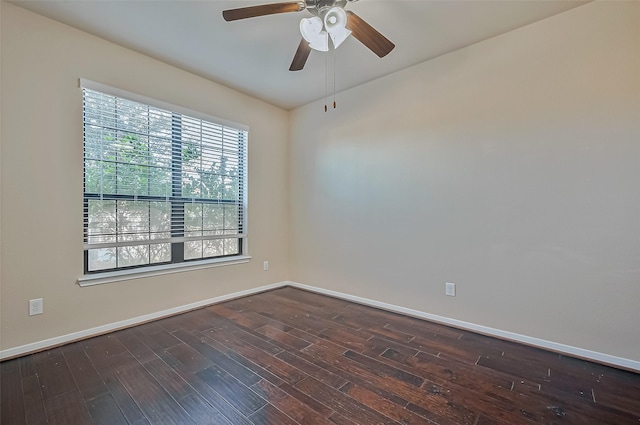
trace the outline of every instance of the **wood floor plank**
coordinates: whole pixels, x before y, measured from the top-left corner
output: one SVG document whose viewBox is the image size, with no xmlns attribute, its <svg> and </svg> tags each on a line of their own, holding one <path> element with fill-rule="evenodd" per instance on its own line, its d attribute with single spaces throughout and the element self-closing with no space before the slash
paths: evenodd
<svg viewBox="0 0 640 425">
<path fill-rule="evenodd" d="M 327 363 L 319 358 L 314 356 L 315 363 L 342 376 L 347 377 L 349 381 L 385 398 L 390 400 L 399 405 L 406 405 L 410 404 L 428 419 L 439 422 L 447 422 L 446 418 L 452 418 L 474 416 L 463 408 L 464 404 L 457 401 L 465 397 L 461 386 L 459 394 L 449 388 L 430 385 L 424 389 L 417 389 L 409 384 L 362 371 L 358 371 L 358 367 L 352 363 L 344 363 L 340 361 L 340 356 L 334 356 L 325 359 L 333 364 Z M 493 406 L 496 401 L 495 399 L 483 400 L 486 406 Z M 502 416 L 510 412 L 499 411 Z"/>
<path fill-rule="evenodd" d="M 524 361 L 520 361 L 499 355 L 481 355 L 476 362 L 477 365 L 506 373 L 517 378 L 529 380 L 540 384 L 549 381 L 549 367 L 538 363 Z"/>
<path fill-rule="evenodd" d="M 131 424 L 145 419 L 144 415 L 135 401 L 117 377 L 117 373 L 114 371 L 108 370 L 110 371 L 103 371 L 99 372 L 105 383 L 108 389 L 110 394 L 114 399 L 120 409 Z"/>
<path fill-rule="evenodd" d="M 415 338 L 413 335 L 406 334 L 395 330 L 391 330 L 384 327 L 376 326 L 372 326 L 367 326 L 367 330 L 374 335 L 374 338 L 383 338 L 383 339 L 401 343 L 405 343 L 409 342 Z"/>
<path fill-rule="evenodd" d="M 415 386 L 420 387 L 425 382 L 424 378 L 418 376 L 398 368 L 393 367 L 364 355 L 355 352 L 347 349 L 342 355 L 347 358 L 351 359 L 363 365 L 369 366 L 370 368 L 374 369 L 379 373 L 385 376 L 391 377 Z"/>
<path fill-rule="evenodd" d="M 198 309 L 182 315 L 182 320 L 181 325 L 182 329 L 189 332 L 198 331 L 202 331 L 214 326 L 219 318 L 217 315 L 205 308 L 201 309 Z"/>
<path fill-rule="evenodd" d="M 72 390 L 44 400 L 45 410 L 48 422 L 51 424 L 62 424 L 89 425 L 93 424 L 88 410 L 79 391 Z"/>
<path fill-rule="evenodd" d="M 640 375 L 505 340 L 501 340 L 431 322 L 293 288 L 287 287 L 233 300 L 0 363 L 0 422 L 12 425 L 126 425 L 272 425 L 422 425 L 636 425 L 640 424 Z"/>
<path fill-rule="evenodd" d="M 283 381 L 290 383 L 294 383 L 304 378 L 305 374 L 276 357 L 272 355 L 272 352 L 264 351 L 248 342 L 244 337 L 245 335 L 236 333 L 232 334 L 228 334 L 220 330 L 208 330 L 207 337 L 223 344 L 230 348 L 252 362 L 262 367 L 270 372 Z M 254 341 L 254 339 L 249 340 Z"/>
<path fill-rule="evenodd" d="M 467 365 L 460 363 L 461 369 L 456 370 L 451 378 L 446 379 L 432 375 L 432 380 L 447 384 L 452 388 L 460 388 L 460 383 L 472 393 L 475 393 L 473 404 L 479 411 L 488 411 L 491 405 L 500 409 L 492 414 L 492 418 L 505 424 L 526 422 L 543 423 L 554 423 L 560 416 L 565 424 L 578 424 L 589 423 L 589 417 L 598 417 L 598 411 L 588 414 L 584 413 L 592 408 L 588 403 L 573 397 L 567 398 L 566 394 L 561 392 L 559 396 L 541 392 L 531 386 L 522 387 L 518 392 L 508 391 L 502 386 L 489 385 L 485 386 L 476 384 L 487 379 L 487 372 L 479 371 L 479 375 Z M 619 412 L 612 412 L 606 414 L 616 423 L 624 423 L 630 419 Z M 459 391 L 451 394 L 456 396 L 457 400 L 451 400 L 456 404 L 460 404 Z M 465 379 L 458 382 L 457 374 L 463 374 Z M 446 367 L 450 362 L 441 363 L 441 367 Z M 430 357 L 436 363 L 442 360 Z M 446 375 L 450 369 L 444 369 Z M 497 379 L 501 373 L 495 373 Z M 519 408 L 514 407 L 520 405 L 524 406 Z"/>
<path fill-rule="evenodd" d="M 202 398 L 217 411 L 221 413 L 225 417 L 227 421 L 234 425 L 250 425 L 251 423 L 248 419 L 209 385 L 196 374 L 192 374 L 187 372 L 178 366 L 176 371 L 183 379 L 187 380 L 196 391 L 198 395 Z"/>
<path fill-rule="evenodd" d="M 247 417 L 264 406 L 267 402 L 248 387 L 221 368 L 216 365 L 214 365 L 209 368 L 197 373 L 197 376 L 224 398 L 239 411 Z"/>
<path fill-rule="evenodd" d="M 202 336 L 197 336 L 182 330 L 174 333 L 175 336 L 187 344 L 215 364 L 226 370 L 248 386 L 260 380 L 260 377 L 251 370 L 212 346 L 205 343 Z"/>
<path fill-rule="evenodd" d="M 407 346 L 381 336 L 375 336 L 368 341 L 368 345 L 361 353 L 368 356 L 372 357 L 376 357 L 381 355 L 388 349 L 392 349 L 398 352 L 404 352 L 408 356 L 415 356 L 419 350 Z"/>
<path fill-rule="evenodd" d="M 281 352 L 275 357 L 277 357 L 285 362 L 308 375 L 313 377 L 321 382 L 333 387 L 338 388 L 347 383 L 348 379 L 317 365 L 310 361 L 302 357 L 302 353 Z"/>
<path fill-rule="evenodd" d="M 465 331 L 457 343 L 458 345 L 474 349 L 479 352 L 489 354 L 500 355 L 507 359 L 517 360 L 530 363 L 543 364 L 552 369 L 560 366 L 564 367 L 559 354 L 529 346 L 525 346 L 511 341 L 500 340 Z"/>
<path fill-rule="evenodd" d="M 596 403 L 629 413 L 640 417 L 640 398 L 638 398 L 638 392 L 632 391 L 622 395 L 605 391 L 600 391 L 596 389 L 594 392 L 594 398 L 596 399 Z"/>
<path fill-rule="evenodd" d="M 177 401 L 188 413 L 194 422 L 198 425 L 230 425 L 231 423 L 224 415 L 214 408 L 199 395 L 194 392 Z"/>
<path fill-rule="evenodd" d="M 390 322 L 389 317 L 379 314 L 375 314 L 368 310 L 360 308 L 362 306 L 349 305 L 338 314 L 333 317 L 332 320 L 345 326 L 354 329 L 359 329 L 363 328 L 371 331 L 375 329 L 377 330 L 384 329 Z M 408 335 L 408 339 L 413 338 L 413 335 L 405 334 L 403 335 Z M 358 312 L 353 310 L 359 308 Z M 398 333 L 402 333 L 399 331 L 392 331 Z"/>
<path fill-rule="evenodd" d="M 428 337 L 422 336 L 416 336 L 410 341 L 405 344 L 409 346 L 423 352 L 439 356 L 439 357 L 454 360 L 458 362 L 462 361 L 469 364 L 475 364 L 483 353 L 465 348 L 451 341 L 444 340 L 436 335 L 433 335 Z M 458 341 L 457 338 L 452 341 Z"/>
<path fill-rule="evenodd" d="M 86 354 L 81 343 L 74 343 L 62 347 L 62 351 L 67 362 L 72 375 L 75 381 L 77 386 L 85 401 L 91 400 L 108 392 L 107 388 L 88 356 Z"/>
<path fill-rule="evenodd" d="M 254 391 L 260 395 L 272 405 L 284 412 L 291 418 L 301 424 L 306 424 L 329 425 L 330 421 L 326 418 L 334 411 L 317 402 L 312 398 L 305 395 L 292 387 L 288 385 L 284 388 L 277 387 L 267 381 L 263 380 L 253 386 Z M 296 396 L 293 395 L 289 392 L 295 392 Z"/>
<path fill-rule="evenodd" d="M 113 334 L 128 351 L 130 353 L 142 364 L 152 361 L 158 358 L 154 351 L 150 348 L 137 337 L 135 329 L 127 329 L 120 331 Z"/>
<path fill-rule="evenodd" d="M 448 409 L 467 405 L 478 411 L 489 409 L 496 410 L 491 416 L 507 424 L 515 420 L 522 421 L 520 410 L 510 404 L 518 394 L 513 394 L 510 388 L 511 381 L 503 376 L 494 377 L 481 371 L 476 371 L 464 362 L 456 363 L 423 353 L 411 357 L 401 356 L 396 357 L 397 353 L 393 350 L 388 350 L 380 357 L 398 360 L 399 365 L 407 365 L 418 374 L 427 377 L 430 383 L 423 388 L 431 395 L 437 396 L 433 401 L 440 409 L 442 400 L 446 400 L 446 407 L 441 411 L 444 416 L 453 416 L 453 412 L 447 412 Z M 411 399 L 413 406 L 408 407 L 420 414 L 425 409 L 430 410 L 419 400 Z M 463 410 L 462 415 L 467 416 Z"/>
<path fill-rule="evenodd" d="M 212 339 L 207 336 L 200 333 L 201 340 L 216 349 L 228 357 L 252 372 L 255 376 L 252 375 L 243 381 L 246 385 L 250 386 L 259 380 L 259 378 L 265 379 L 277 386 L 281 385 L 284 381 L 271 372 L 235 351 L 231 348 L 218 341 Z"/>
<path fill-rule="evenodd" d="M 401 370 L 376 361 L 365 356 L 357 356 L 359 354 L 348 350 L 345 352 L 335 352 L 320 344 L 314 344 L 301 351 L 304 353 L 321 360 L 341 369 L 347 369 L 353 374 L 359 374 L 365 376 L 375 376 L 395 382 L 402 382 L 414 388 L 420 387 L 424 381 L 424 378 L 404 372 Z"/>
<path fill-rule="evenodd" d="M 213 362 L 185 343 L 181 343 L 165 350 L 184 366 L 185 370 L 194 373 L 205 369 L 213 365 Z"/>
<path fill-rule="evenodd" d="M 597 378 L 593 388 L 594 392 L 593 395 L 596 402 L 602 404 L 620 409 L 640 416 L 640 397 L 636 396 L 640 393 L 640 382 L 633 379 L 633 374 L 625 371 L 605 371 L 596 374 Z M 556 375 L 562 375 L 562 373 L 552 373 L 552 378 Z"/>
<path fill-rule="evenodd" d="M 280 345 L 271 341 L 264 335 L 243 327 L 232 322 L 234 321 L 224 320 L 226 321 L 221 321 L 219 325 L 208 330 L 213 331 L 220 332 L 225 340 L 234 339 L 240 339 L 266 352 L 274 355 L 284 350 L 285 348 L 278 346 Z"/>
<path fill-rule="evenodd" d="M 137 331 L 145 335 L 147 335 L 155 333 L 161 331 L 165 331 L 165 329 L 160 325 L 159 320 L 149 322 L 136 326 L 135 328 Z"/>
<path fill-rule="evenodd" d="M 357 401 L 336 389 L 321 383 L 313 378 L 309 377 L 295 385 L 297 389 L 316 399 L 343 416 L 358 418 L 358 423 L 362 425 L 391 425 L 396 422 L 385 416 Z"/>
<path fill-rule="evenodd" d="M 442 379 L 457 383 L 470 389 L 475 389 L 479 391 L 485 391 L 489 388 L 498 389 L 510 389 L 514 380 L 510 377 L 473 367 L 463 362 L 454 362 L 420 352 L 415 356 L 407 359 L 402 357 L 400 361 L 413 367 L 419 371 L 419 375 L 423 376 L 427 375 L 431 377 L 436 376 Z M 387 350 L 382 356 L 388 358 L 393 358 L 396 353 L 392 350 Z"/>
<path fill-rule="evenodd" d="M 76 384 L 60 347 L 52 350 L 41 352 L 34 355 L 34 360 L 39 380 L 41 385 L 43 398 L 45 400 L 76 389 Z"/>
<path fill-rule="evenodd" d="M 321 304 L 325 299 L 314 298 L 320 302 L 299 301 L 290 297 L 282 296 L 283 291 L 281 289 L 262 294 L 260 301 L 265 302 L 270 304 L 270 307 L 281 305 L 283 311 L 285 307 L 288 312 L 292 313 L 296 316 L 303 318 L 312 318 L 333 321 L 333 318 L 342 311 L 342 307 L 337 310 L 325 307 Z M 272 308 L 266 311 L 274 311 Z"/>
<path fill-rule="evenodd" d="M 357 423 L 337 413 L 332 414 L 329 419 L 333 424 L 338 425 L 358 425 Z"/>
<path fill-rule="evenodd" d="M 123 353 L 127 351 L 126 349 L 114 334 L 107 334 L 82 341 L 83 346 L 88 355 L 96 359 L 102 359 Z"/>
<path fill-rule="evenodd" d="M 34 360 L 33 361 L 33 356 L 25 356 L 18 359 L 19 360 L 21 375 L 24 378 L 35 376 L 37 372 Z"/>
<path fill-rule="evenodd" d="M 449 388 L 437 386 L 427 380 L 420 389 L 410 384 L 382 374 L 366 372 L 375 370 L 370 363 L 367 368 L 350 379 L 352 383 L 408 409 L 427 419 L 438 423 L 442 422 L 446 423 L 452 421 L 459 424 L 473 423 L 476 413 L 470 408 L 461 403 L 456 402 L 456 392 Z M 358 357 L 347 365 L 343 364 L 342 367 L 347 367 L 352 373 L 359 368 L 357 359 L 369 364 L 371 360 Z M 333 362 L 339 362 L 337 357 Z M 326 359 L 332 361 L 330 357 Z"/>
<path fill-rule="evenodd" d="M 159 347 L 165 349 L 172 347 L 181 343 L 181 341 L 176 338 L 171 334 L 165 330 L 161 330 L 150 334 L 146 334 L 147 338 L 141 339 L 144 342 L 151 341 L 155 342 L 153 346 L 149 345 L 152 349 Z"/>
<path fill-rule="evenodd" d="M 278 305 L 277 301 L 271 300 L 268 293 L 264 293 L 264 297 L 259 298 L 255 296 L 251 299 L 251 303 L 246 303 L 250 306 L 260 313 L 260 314 L 291 327 L 307 331 L 321 330 L 331 326 L 335 326 L 337 324 L 318 314 L 312 314 L 303 308 L 296 306 L 291 303 L 284 305 Z M 239 303 L 239 300 L 234 301 Z M 324 315 L 328 317 L 331 315 Z"/>
<path fill-rule="evenodd" d="M 429 414 L 428 418 L 441 421 L 445 418 L 459 416 L 463 419 L 474 415 L 468 413 L 465 408 L 460 408 L 466 404 L 459 401 L 463 399 L 462 392 L 466 389 L 460 385 L 453 393 L 451 389 L 445 388 L 437 389 L 421 395 L 409 386 L 404 388 L 397 383 L 393 385 L 389 386 L 390 382 L 376 376 L 369 375 L 359 376 L 353 374 L 350 380 L 357 383 L 367 389 L 390 399 L 394 399 L 394 393 L 400 395 L 406 399 L 412 401 L 413 408 L 421 414 Z M 519 414 L 515 415 L 507 409 L 499 411 L 499 415 L 512 419 L 520 419 Z M 482 402 L 485 407 L 497 405 L 499 401 L 494 398 L 489 399 L 485 397 Z M 349 371 L 353 372 L 354 368 L 350 366 Z M 510 424 L 508 420 L 502 423 Z M 342 374 L 348 373 L 343 369 Z M 330 357 L 327 361 L 332 361 Z M 504 407 L 509 406 L 506 403 Z"/>
<path fill-rule="evenodd" d="M 183 344 L 183 342 L 176 338 L 167 331 L 163 330 L 153 333 L 145 333 L 141 331 L 136 327 L 128 329 L 135 338 L 154 353 L 158 357 L 170 365 L 177 360 L 168 353 L 167 350 L 177 345 Z M 153 357 L 148 357 L 149 361 L 153 359 Z M 141 346 L 141 350 L 146 351 Z"/>
<path fill-rule="evenodd" d="M 342 362 L 338 356 L 327 359 L 326 361 L 312 354 L 308 354 L 304 352 L 299 352 L 298 355 L 306 361 L 314 364 L 325 370 L 338 376 L 348 382 L 354 383 L 377 393 L 400 405 L 406 405 L 408 399 L 404 395 L 408 393 L 414 394 L 415 387 L 405 383 L 391 379 L 386 379 L 358 368 L 354 368 L 354 363 Z M 329 384 L 318 379 L 322 383 Z M 329 385 L 335 388 L 341 388 L 335 386 Z"/>
<path fill-rule="evenodd" d="M 164 330 L 170 333 L 172 333 L 178 330 L 183 330 L 182 324 L 186 317 L 188 317 L 189 313 L 181 314 L 164 318 L 157 321 L 156 323 Z"/>
<path fill-rule="evenodd" d="M 117 371 L 118 378 L 144 414 L 152 423 L 163 423 L 168 425 L 173 424 L 179 425 L 194 424 L 189 416 L 162 387 L 145 369 L 139 362 L 128 353 L 125 353 L 117 355 L 121 357 Z"/>
<path fill-rule="evenodd" d="M 272 320 L 255 312 L 251 311 L 236 312 L 236 311 L 228 307 L 224 304 L 219 304 L 207 308 L 219 317 L 227 319 L 249 329 L 256 329 L 260 327 L 265 326 L 271 322 Z"/>
<path fill-rule="evenodd" d="M 26 425 L 42 425 L 47 423 L 42 396 L 41 387 L 37 375 L 34 375 L 23 378 L 22 382 L 22 386 L 24 394 L 24 406 L 26 421 Z"/>
<path fill-rule="evenodd" d="M 281 330 L 274 327 L 270 325 L 265 325 L 258 328 L 255 331 L 264 335 L 268 338 L 279 342 L 294 350 L 299 350 L 305 348 L 311 343 Z"/>
<path fill-rule="evenodd" d="M 85 402 L 88 409 L 94 425 L 128 425 L 129 423 L 113 398 L 108 392 Z"/>
<path fill-rule="evenodd" d="M 156 357 L 154 360 L 144 363 L 143 366 L 148 373 L 156 380 L 169 395 L 176 400 L 179 400 L 190 395 L 194 392 L 193 388 L 168 365 L 160 359 Z"/>
<path fill-rule="evenodd" d="M 357 385 L 350 383 L 339 389 L 355 400 L 400 423 L 406 425 L 421 425 L 433 423 L 431 420 L 420 416 L 406 409 L 407 405 L 401 405 L 394 403 L 388 399 Z M 439 418 L 438 423 L 444 425 L 444 418 Z M 452 420 L 450 424 L 455 424 Z"/>
<path fill-rule="evenodd" d="M 349 349 L 359 352 L 364 351 L 368 346 L 368 340 L 373 337 L 373 334 L 365 331 L 360 331 L 344 328 L 335 328 L 331 327 L 325 329 L 318 335 L 319 337 L 335 343 Z"/>
<path fill-rule="evenodd" d="M 24 396 L 22 382 L 22 377 L 20 369 L 20 363 L 19 359 L 15 359 L 0 363 L 0 423 L 22 425 L 26 424 Z"/>
<path fill-rule="evenodd" d="M 114 400 L 127 419 L 129 423 L 135 423 L 145 419 L 144 415 L 136 403 L 118 378 L 116 368 L 119 366 L 118 359 L 130 357 L 125 348 L 116 338 L 108 338 L 109 335 L 101 336 L 80 342 L 85 352 L 91 361 Z"/>
<path fill-rule="evenodd" d="M 600 405 L 590 400 L 576 397 L 567 397 L 566 392 L 553 389 L 548 390 L 547 392 L 535 391 L 531 389 L 526 389 L 519 394 L 526 403 L 529 412 L 543 418 L 542 422 L 553 421 L 557 421 L 560 417 L 563 423 L 580 425 L 586 423 L 602 423 L 623 424 L 640 422 L 640 415 L 633 414 L 626 412 L 607 406 Z"/>
<path fill-rule="evenodd" d="M 257 411 L 252 414 L 249 418 L 252 422 L 256 424 L 273 425 L 299 425 L 299 424 L 281 411 L 272 405 L 268 404 L 263 407 Z"/>
</svg>

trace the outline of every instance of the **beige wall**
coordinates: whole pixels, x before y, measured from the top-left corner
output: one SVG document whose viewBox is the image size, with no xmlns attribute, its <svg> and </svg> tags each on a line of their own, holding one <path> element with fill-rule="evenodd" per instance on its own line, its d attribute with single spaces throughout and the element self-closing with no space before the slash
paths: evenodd
<svg viewBox="0 0 640 425">
<path fill-rule="evenodd" d="M 1 327 L 0 348 L 4 350 L 57 336 L 288 279 L 288 191 L 287 151 L 288 119 L 287 112 L 144 56 L 29 12 L 2 1 L 2 126 Z M 252 259 L 250 263 L 82 288 L 75 283 L 82 271 L 82 98 L 78 83 L 80 76 L 250 126 L 249 153 L 249 242 Z M 44 315 L 28 317 L 28 299 L 44 297 Z M 270 260 L 269 272 L 262 271 L 262 260 Z"/>
<path fill-rule="evenodd" d="M 607 2 L 590 4 L 388 76 L 338 95 L 338 109 L 324 114 L 322 101 L 293 110 L 291 118 L 291 280 L 460 320 L 634 360 L 640 360 L 640 64 L 640 2 Z M 444 282 L 457 282 L 457 298 L 444 296 Z"/>
<path fill-rule="evenodd" d="M 594 3 L 411 68 L 338 95 L 338 110 L 324 114 L 320 102 L 287 112 L 1 1 L 1 26 L 0 265 L 0 346 L 2 350 L 290 278 L 299 282 L 461 320 L 640 361 L 640 283 L 640 4 L 619 2 Z M 83 288 L 74 283 L 82 271 L 82 144 L 79 76 L 249 125 L 250 263 Z M 43 296 L 45 315 L 27 316 L 27 300 Z M 445 280 L 458 283 L 458 297 L 444 297 Z M 263 259 L 270 259 L 270 272 L 261 271 Z"/>
</svg>

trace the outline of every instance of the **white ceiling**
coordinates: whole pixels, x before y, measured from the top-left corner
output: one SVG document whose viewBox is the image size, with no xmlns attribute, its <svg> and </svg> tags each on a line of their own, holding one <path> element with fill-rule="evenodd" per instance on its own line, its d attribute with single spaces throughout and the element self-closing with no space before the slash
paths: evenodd
<svg viewBox="0 0 640 425">
<path fill-rule="evenodd" d="M 267 16 L 232 22 L 224 22 L 221 12 L 226 9 L 278 2 L 273 0 L 196 1 L 182 0 L 165 1 L 145 0 L 16 0 L 12 3 L 132 49 L 286 109 L 290 109 L 321 98 L 325 95 L 325 78 L 327 74 L 329 94 L 333 89 L 332 54 L 312 51 L 303 71 L 287 71 L 300 40 L 299 23 L 301 18 L 311 16 L 308 11 Z M 411 0 L 363 0 L 349 4 L 346 8 L 353 11 L 396 44 L 396 48 L 382 60 L 351 36 L 336 52 L 335 85 L 338 92 L 421 62 L 562 12 L 585 3 L 577 0 L 473 0 L 465 1 L 451 0 L 433 1 Z M 329 73 L 324 71 L 328 61 Z"/>
</svg>

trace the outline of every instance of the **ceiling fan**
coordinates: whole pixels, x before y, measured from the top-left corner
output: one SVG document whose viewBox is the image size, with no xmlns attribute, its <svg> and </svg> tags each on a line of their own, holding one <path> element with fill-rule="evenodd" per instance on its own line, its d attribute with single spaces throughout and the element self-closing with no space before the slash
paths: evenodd
<svg viewBox="0 0 640 425">
<path fill-rule="evenodd" d="M 358 0 L 303 0 L 303 1 L 268 4 L 232 9 L 223 11 L 223 18 L 227 21 L 232 21 L 261 16 L 307 10 L 314 16 L 310 18 L 303 18 L 300 23 L 302 38 L 289 69 L 291 71 L 298 71 L 303 69 L 312 49 L 326 52 L 329 48 L 329 38 L 336 49 L 351 34 L 359 41 L 381 58 L 385 56 L 393 50 L 395 45 L 360 17 L 351 11 L 344 11 L 345 4 Z"/>
</svg>

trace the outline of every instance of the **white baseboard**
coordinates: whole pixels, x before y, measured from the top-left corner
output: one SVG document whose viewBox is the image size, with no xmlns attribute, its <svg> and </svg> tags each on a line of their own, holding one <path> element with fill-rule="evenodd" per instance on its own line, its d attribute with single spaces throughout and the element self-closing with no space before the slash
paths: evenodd
<svg viewBox="0 0 640 425">
<path fill-rule="evenodd" d="M 514 341 L 564 354 L 614 366 L 633 371 L 640 372 L 640 361 L 628 359 L 554 342 L 476 324 L 445 317 L 386 303 L 339 292 L 316 287 L 294 282 L 287 282 L 289 286 L 343 299 L 397 313 L 403 314 L 476 332 L 483 334 Z"/>
<path fill-rule="evenodd" d="M 284 281 L 276 283 L 233 293 L 196 302 L 157 312 L 72 333 L 0 351 L 0 360 L 16 357 L 26 354 L 62 345 L 70 342 L 92 337 L 125 328 L 210 305 L 282 287 L 289 286 L 366 305 L 455 327 L 522 343 L 584 359 L 615 366 L 625 369 L 640 372 L 640 361 L 628 359 L 519 334 L 428 313 L 374 300 L 290 281 Z"/>
<path fill-rule="evenodd" d="M 84 339 L 140 324 L 165 317 L 185 312 L 206 306 L 257 293 L 285 286 L 289 283 L 287 282 L 281 282 L 272 284 L 233 293 L 200 301 L 124 320 L 52 338 L 0 351 L 0 360 L 16 357 L 30 353 L 40 351 L 74 341 Z"/>
</svg>

